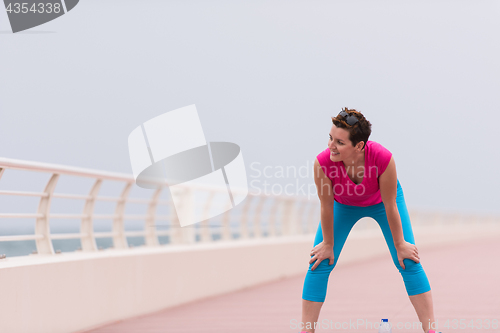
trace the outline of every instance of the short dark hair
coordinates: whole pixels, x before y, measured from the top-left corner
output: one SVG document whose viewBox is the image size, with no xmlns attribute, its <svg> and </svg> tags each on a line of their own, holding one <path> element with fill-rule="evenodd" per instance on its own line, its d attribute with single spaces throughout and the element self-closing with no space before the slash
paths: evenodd
<svg viewBox="0 0 500 333">
<path fill-rule="evenodd" d="M 347 124 L 344 117 L 339 115 L 335 117 L 331 117 L 334 125 L 338 128 L 342 128 L 346 129 L 349 133 L 349 139 L 352 143 L 353 147 L 354 146 L 363 140 L 364 144 L 363 149 L 365 147 L 371 133 L 371 123 L 366 119 L 362 113 L 353 109 L 348 109 L 346 106 L 343 110 L 349 114 L 354 116 L 359 120 L 352 126 Z"/>
</svg>

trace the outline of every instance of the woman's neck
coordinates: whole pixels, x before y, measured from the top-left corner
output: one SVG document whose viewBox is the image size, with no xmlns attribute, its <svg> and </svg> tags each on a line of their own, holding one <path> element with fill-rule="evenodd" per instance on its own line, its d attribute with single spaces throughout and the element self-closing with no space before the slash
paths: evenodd
<svg viewBox="0 0 500 333">
<path fill-rule="evenodd" d="M 348 162 L 344 161 L 343 162 L 345 167 L 355 168 L 363 166 L 364 168 L 365 156 L 364 157 L 365 152 L 364 149 L 363 149 L 349 160 Z"/>
</svg>

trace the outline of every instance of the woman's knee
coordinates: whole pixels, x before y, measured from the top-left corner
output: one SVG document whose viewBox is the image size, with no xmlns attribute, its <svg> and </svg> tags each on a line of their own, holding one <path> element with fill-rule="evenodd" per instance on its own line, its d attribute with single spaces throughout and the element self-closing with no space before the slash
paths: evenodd
<svg viewBox="0 0 500 333">
<path fill-rule="evenodd" d="M 336 257 L 332 265 L 329 264 L 330 260 L 329 259 L 325 259 L 319 263 L 313 271 L 311 269 L 314 265 L 316 262 L 316 261 L 310 264 L 309 267 L 309 271 L 321 273 L 319 272 L 325 272 L 329 273 L 333 270 L 336 265 L 337 261 Z"/>
<path fill-rule="evenodd" d="M 407 272 L 408 273 L 415 273 L 420 271 L 423 270 L 422 265 L 419 263 L 417 263 L 411 259 L 404 258 L 403 263 L 405 267 L 405 269 L 402 268 L 398 261 L 395 261 L 394 263 L 400 272 L 403 273 Z"/>
</svg>

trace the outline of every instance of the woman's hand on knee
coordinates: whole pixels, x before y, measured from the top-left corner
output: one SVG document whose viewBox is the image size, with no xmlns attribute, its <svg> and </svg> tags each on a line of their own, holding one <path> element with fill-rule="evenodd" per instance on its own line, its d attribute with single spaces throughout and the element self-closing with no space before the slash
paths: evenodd
<svg viewBox="0 0 500 333">
<path fill-rule="evenodd" d="M 334 262 L 334 258 L 333 245 L 327 245 L 322 241 L 314 247 L 311 251 L 310 255 L 313 256 L 310 260 L 309 263 L 310 264 L 316 261 L 311 270 L 313 270 L 325 259 L 329 259 L 329 265 L 332 265 Z"/>
<path fill-rule="evenodd" d="M 420 258 L 418 254 L 418 250 L 416 246 L 415 245 L 405 241 L 396 247 L 398 261 L 402 268 L 405 269 L 405 266 L 403 262 L 404 259 L 410 259 L 417 263 L 421 262 L 420 261 Z"/>
</svg>

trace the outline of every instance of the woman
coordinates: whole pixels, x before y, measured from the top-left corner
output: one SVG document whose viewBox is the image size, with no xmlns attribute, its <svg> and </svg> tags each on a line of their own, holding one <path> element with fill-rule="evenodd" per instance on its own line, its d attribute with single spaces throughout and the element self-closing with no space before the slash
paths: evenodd
<svg viewBox="0 0 500 333">
<path fill-rule="evenodd" d="M 302 316 L 303 332 L 315 332 L 314 325 L 318 320 L 320 310 L 326 296 L 328 278 L 335 265 L 350 231 L 356 222 L 363 217 L 372 217 L 380 226 L 394 262 L 402 276 L 407 292 L 425 332 L 430 331 L 429 323 L 435 323 L 431 290 L 427 277 L 419 260 L 418 250 L 415 245 L 412 229 L 401 186 L 397 177 L 395 162 L 390 151 L 377 142 L 367 140 L 371 133 L 371 123 L 358 111 L 345 108 L 336 117 L 332 117 L 333 124 L 329 134 L 328 148 L 316 156 L 314 167 L 314 176 L 321 205 L 321 218 L 316 235 L 307 273 L 304 282 L 302 298 Z"/>
</svg>

